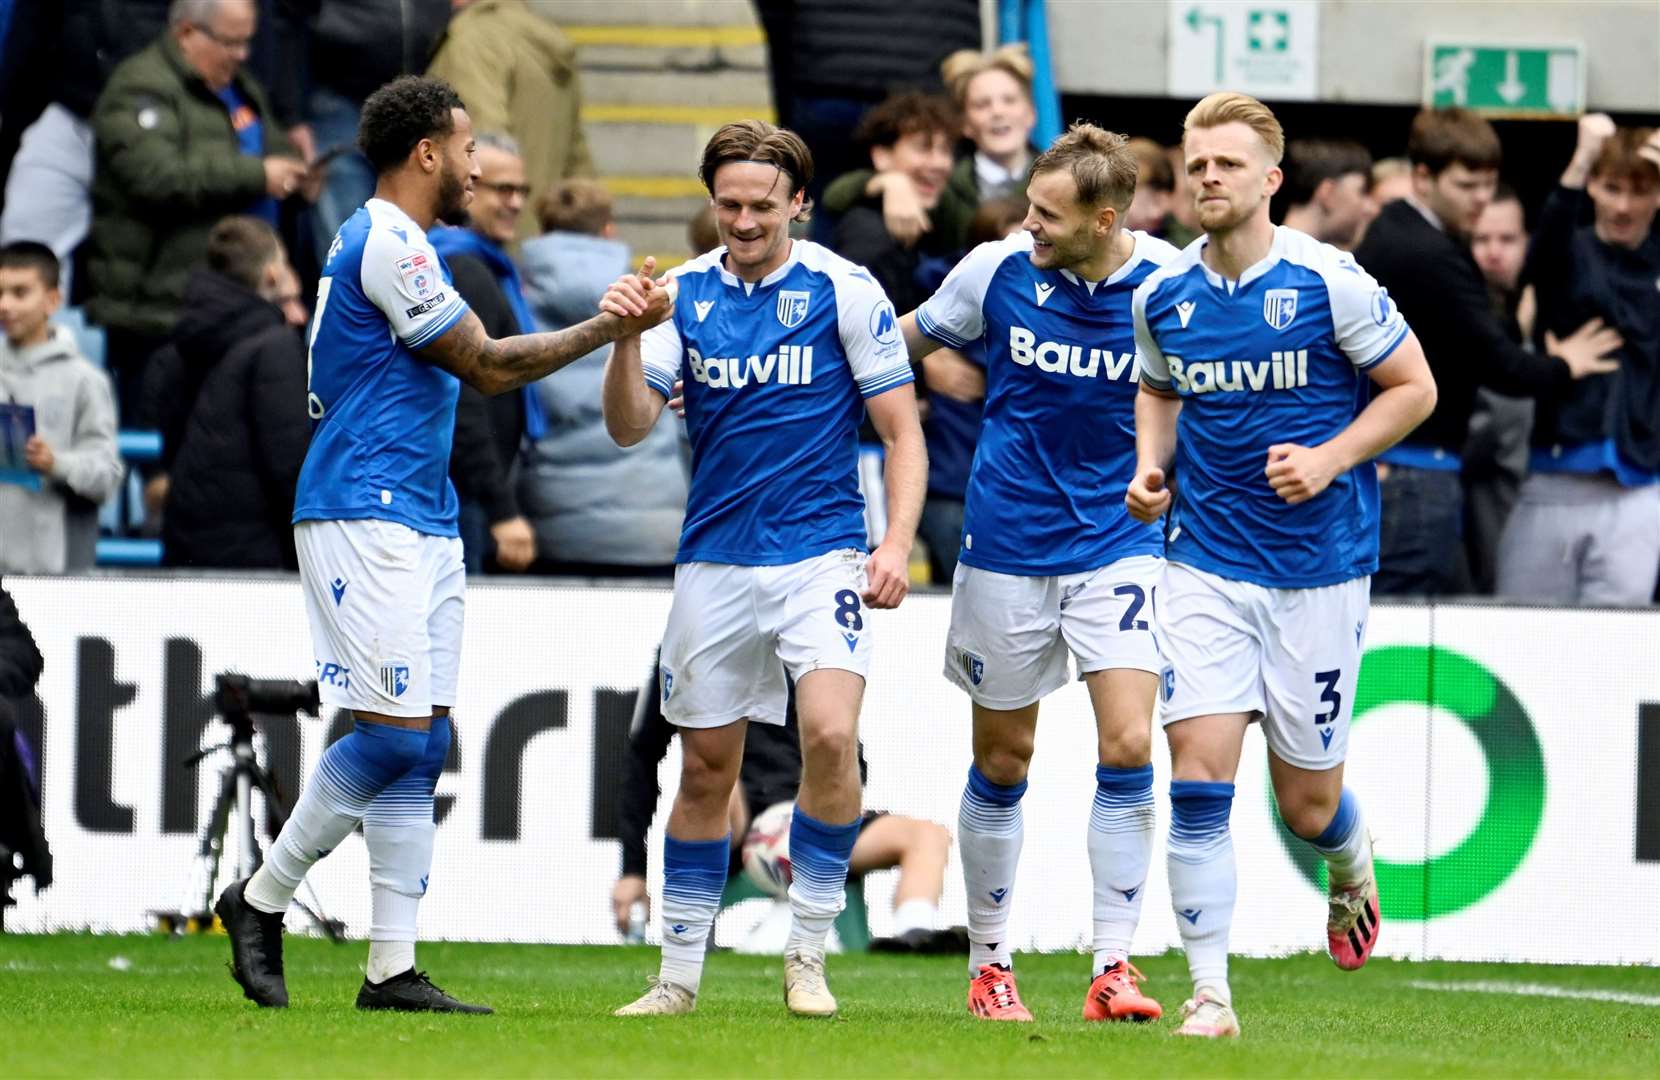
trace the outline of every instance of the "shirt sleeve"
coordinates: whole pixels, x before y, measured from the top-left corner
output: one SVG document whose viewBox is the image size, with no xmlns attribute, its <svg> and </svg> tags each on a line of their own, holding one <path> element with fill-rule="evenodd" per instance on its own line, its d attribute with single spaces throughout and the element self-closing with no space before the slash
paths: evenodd
<svg viewBox="0 0 1660 1080">
<path fill-rule="evenodd" d="M 960 350 L 984 335 L 983 301 L 995 271 L 1010 254 L 1009 242 L 994 241 L 980 245 L 968 253 L 951 271 L 934 295 L 920 305 L 916 313 L 918 327 L 923 333 L 949 347 Z"/>
<path fill-rule="evenodd" d="M 365 247 L 361 267 L 361 282 L 365 295 L 386 317 L 395 336 L 413 351 L 433 342 L 470 311 L 432 246 L 422 237 L 403 240 L 385 229 L 374 229 Z"/>
<path fill-rule="evenodd" d="M 647 331 L 641 337 L 641 353 L 644 382 L 667 399 L 673 398 L 673 385 L 681 376 L 683 356 L 683 345 L 673 315 L 668 319 Z"/>
<path fill-rule="evenodd" d="M 850 369 L 863 397 L 870 398 L 913 380 L 913 374 L 893 306 L 881 289 L 863 270 L 835 277 L 839 335 Z"/>
<path fill-rule="evenodd" d="M 1356 369 L 1364 370 L 1387 358 L 1409 333 L 1409 327 L 1386 288 L 1381 285 L 1346 253 L 1341 253 L 1331 260 L 1323 275 L 1327 286 L 1336 342 Z"/>
<path fill-rule="evenodd" d="M 1171 389 L 1168 365 L 1149 328 L 1145 308 L 1154 286 L 1144 282 L 1134 290 L 1132 298 L 1132 313 L 1137 354 L 1137 365 L 1142 382 L 1157 390 L 1166 391 Z"/>
</svg>

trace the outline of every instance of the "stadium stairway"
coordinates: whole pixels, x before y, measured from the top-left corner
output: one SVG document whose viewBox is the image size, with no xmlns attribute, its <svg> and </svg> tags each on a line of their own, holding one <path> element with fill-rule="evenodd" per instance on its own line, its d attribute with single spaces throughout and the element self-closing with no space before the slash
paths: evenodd
<svg viewBox="0 0 1660 1080">
<path fill-rule="evenodd" d="M 707 199 L 695 174 L 702 146 L 720 125 L 741 118 L 773 119 L 764 37 L 749 0 L 566 0 L 543 8 L 578 48 L 583 94 L 582 120 L 598 173 L 615 198 L 620 235 L 628 243 L 636 265 L 647 255 L 655 256 L 660 270 L 689 257 L 686 224 Z"/>
</svg>

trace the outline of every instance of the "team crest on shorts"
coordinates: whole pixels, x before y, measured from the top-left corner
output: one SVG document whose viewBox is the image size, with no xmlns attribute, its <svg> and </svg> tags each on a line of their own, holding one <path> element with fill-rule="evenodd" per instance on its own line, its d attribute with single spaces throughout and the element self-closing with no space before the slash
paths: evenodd
<svg viewBox="0 0 1660 1080">
<path fill-rule="evenodd" d="M 1282 331 L 1292 323 L 1296 314 L 1298 293 L 1296 289 L 1270 289 L 1265 294 L 1263 312 L 1264 319 L 1273 329 Z"/>
<path fill-rule="evenodd" d="M 661 668 L 661 691 L 662 701 L 666 703 L 670 698 L 673 692 L 674 684 L 674 677 L 672 672 L 666 668 Z"/>
<path fill-rule="evenodd" d="M 785 290 L 779 293 L 776 304 L 776 318 L 786 328 L 795 328 L 803 322 L 808 311 L 810 295 L 807 291 Z"/>
<path fill-rule="evenodd" d="M 959 650 L 960 665 L 964 675 L 968 678 L 972 685 L 978 686 L 982 683 L 984 672 L 984 659 L 966 650 Z"/>
<path fill-rule="evenodd" d="M 1161 672 L 1161 688 L 1164 700 L 1168 702 L 1173 695 L 1175 684 L 1175 675 L 1173 666 L 1166 665 Z"/>
<path fill-rule="evenodd" d="M 408 689 L 410 678 L 410 669 L 408 665 L 391 662 L 381 664 L 379 671 L 381 688 L 389 695 L 395 698 L 400 697 Z"/>
</svg>

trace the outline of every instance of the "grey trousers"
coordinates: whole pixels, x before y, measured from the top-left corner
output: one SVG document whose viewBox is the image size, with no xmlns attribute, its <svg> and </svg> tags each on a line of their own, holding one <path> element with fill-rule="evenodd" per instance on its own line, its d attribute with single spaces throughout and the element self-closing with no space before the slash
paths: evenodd
<svg viewBox="0 0 1660 1080">
<path fill-rule="evenodd" d="M 1508 521 L 1498 551 L 1497 595 L 1526 601 L 1603 606 L 1645 605 L 1651 602 L 1660 570 L 1660 485 L 1625 488 L 1609 477 L 1572 474 L 1533 474 L 1524 481 L 1517 504 Z"/>
</svg>

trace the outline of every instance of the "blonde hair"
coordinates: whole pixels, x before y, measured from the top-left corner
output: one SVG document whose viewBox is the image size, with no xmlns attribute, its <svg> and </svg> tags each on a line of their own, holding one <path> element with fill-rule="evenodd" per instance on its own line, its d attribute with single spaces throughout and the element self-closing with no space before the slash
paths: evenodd
<svg viewBox="0 0 1660 1080">
<path fill-rule="evenodd" d="M 942 62 L 940 68 L 942 79 L 959 109 L 964 106 L 970 84 L 978 75 L 991 70 L 1003 71 L 1017 81 L 1028 98 L 1031 96 L 1034 67 L 1024 43 L 1015 43 L 1003 46 L 989 53 L 971 49 L 960 50 L 949 55 Z"/>
<path fill-rule="evenodd" d="M 1275 166 L 1280 163 L 1284 155 L 1285 141 L 1282 127 L 1271 111 L 1262 102 L 1245 94 L 1234 92 L 1218 92 L 1205 97 L 1190 110 L 1184 122 L 1184 133 L 1192 130 L 1213 128 L 1234 122 L 1243 123 L 1254 131 L 1265 145 Z"/>
<path fill-rule="evenodd" d="M 1126 136 L 1106 131 L 1096 125 L 1077 121 L 1032 163 L 1031 172 L 1033 176 L 1046 171 L 1067 171 L 1076 183 L 1079 205 L 1090 207 L 1107 205 L 1122 214 L 1133 200 L 1138 174 L 1137 156 Z"/>
</svg>

